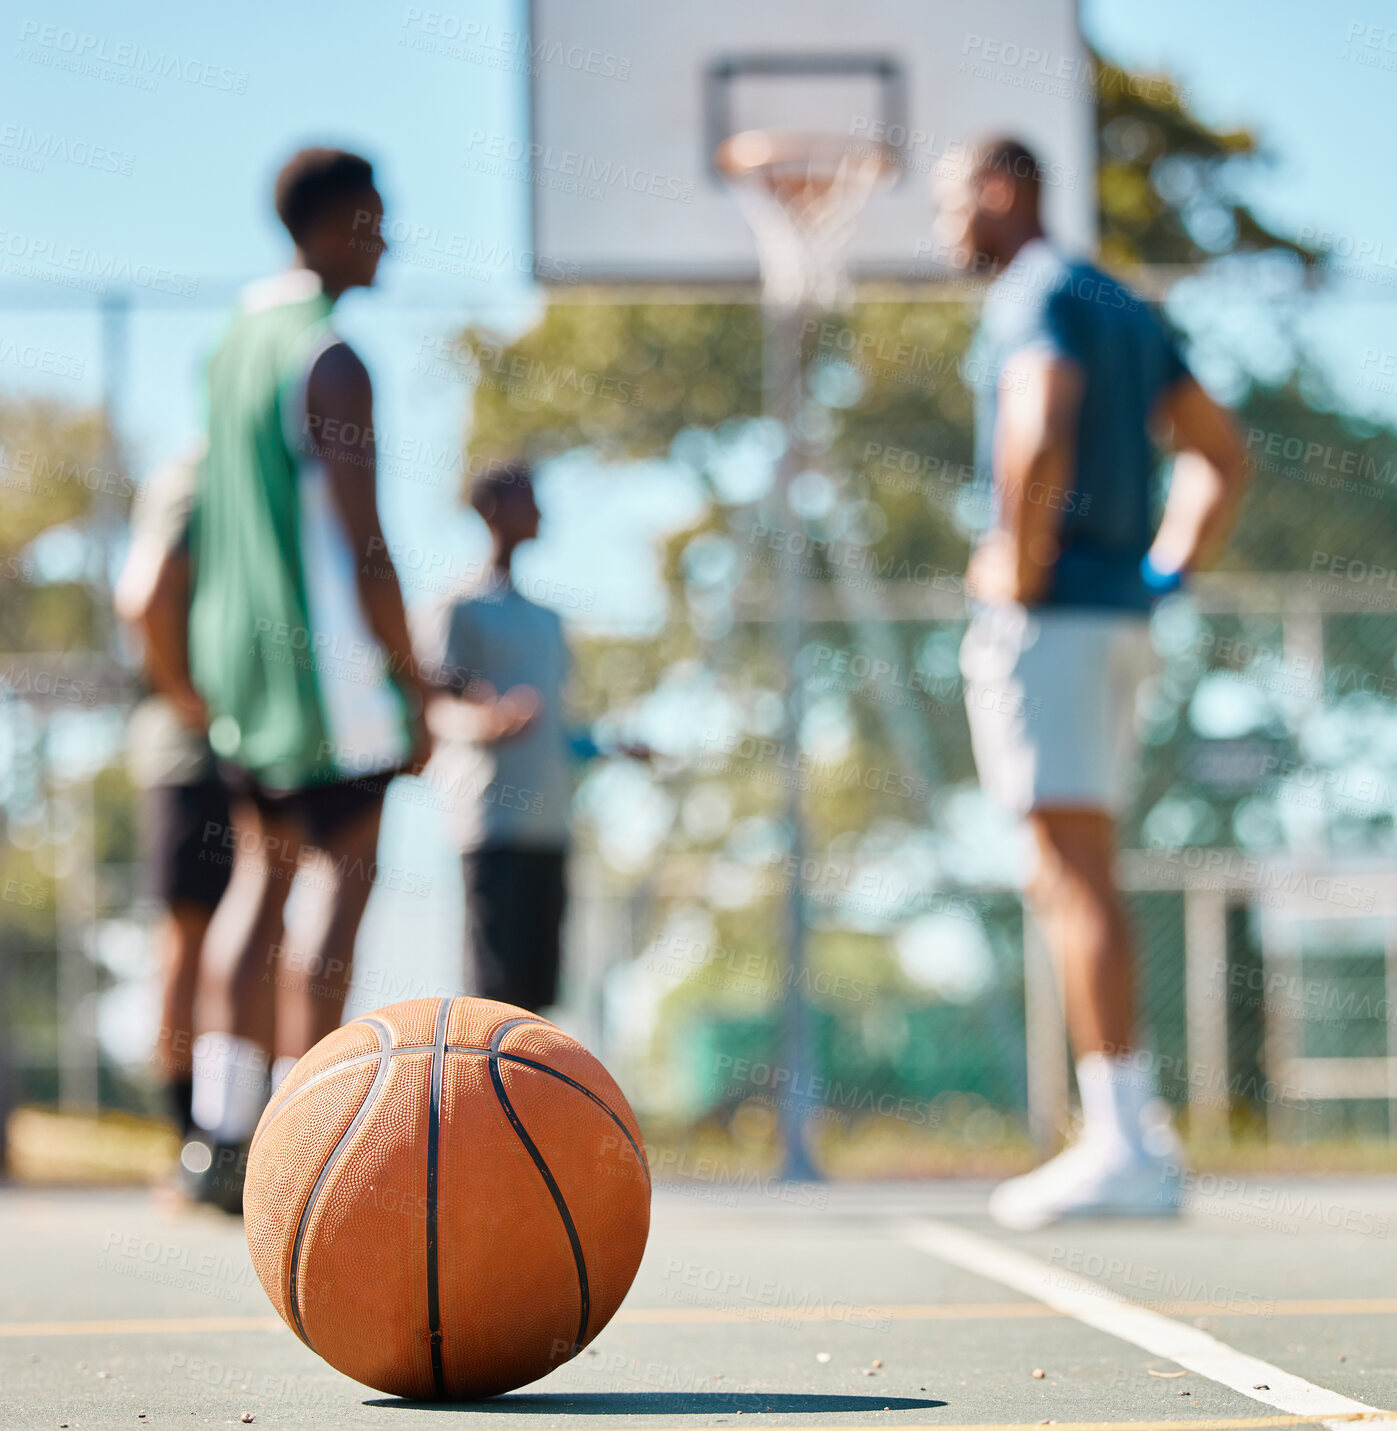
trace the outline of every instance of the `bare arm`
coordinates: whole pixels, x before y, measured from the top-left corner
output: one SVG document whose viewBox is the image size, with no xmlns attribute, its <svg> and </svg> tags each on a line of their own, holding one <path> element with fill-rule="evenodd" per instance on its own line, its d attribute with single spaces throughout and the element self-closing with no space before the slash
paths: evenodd
<svg viewBox="0 0 1397 1431">
<path fill-rule="evenodd" d="M 171 700 L 187 723 L 203 730 L 207 719 L 204 703 L 192 684 L 188 662 L 188 614 L 191 591 L 189 556 L 184 546 L 172 549 L 150 541 L 136 541 L 131 550 L 113 596 L 117 616 L 141 632 L 147 673 L 152 686 Z"/>
<path fill-rule="evenodd" d="M 433 736 L 439 739 L 485 744 L 508 740 L 524 732 L 533 722 L 540 707 L 538 694 L 529 686 L 515 686 L 500 696 L 486 683 L 480 682 L 463 693 L 434 695 L 427 704 L 427 722 Z"/>
<path fill-rule="evenodd" d="M 420 654 L 422 676 L 430 691 L 426 707 L 426 723 L 435 740 L 487 744 L 512 738 L 529 728 L 540 706 L 538 692 L 521 685 L 501 695 L 460 653 L 471 648 L 470 632 L 456 629 L 460 612 L 454 602 L 440 603 L 418 616 L 414 643 Z"/>
<path fill-rule="evenodd" d="M 1158 414 L 1167 445 L 1177 453 L 1164 514 L 1150 554 L 1154 565 L 1163 572 L 1187 571 L 1210 564 L 1221 555 L 1235 523 L 1250 477 L 1244 444 L 1231 415 L 1214 401 L 1191 376 L 1174 385 L 1163 397 Z"/>
<path fill-rule="evenodd" d="M 1066 499 L 1073 486 L 1076 428 L 1085 383 L 1078 365 L 1049 353 L 1025 352 L 1004 369 L 993 443 L 994 481 L 1000 515 L 999 530 L 980 547 L 966 575 L 969 592 L 979 600 L 1032 604 L 1043 595 L 1059 551 L 1059 535 Z"/>
<path fill-rule="evenodd" d="M 367 369 L 349 347 L 341 343 L 326 350 L 316 361 L 308 378 L 306 401 L 309 438 L 326 471 L 330 496 L 355 554 L 357 590 L 369 627 L 387 653 L 393 678 L 409 700 L 413 716 L 414 736 L 413 769 L 420 769 L 430 752 L 430 740 L 423 715 L 426 692 L 412 649 L 400 585 L 384 540 L 377 510 L 372 387 Z"/>
</svg>

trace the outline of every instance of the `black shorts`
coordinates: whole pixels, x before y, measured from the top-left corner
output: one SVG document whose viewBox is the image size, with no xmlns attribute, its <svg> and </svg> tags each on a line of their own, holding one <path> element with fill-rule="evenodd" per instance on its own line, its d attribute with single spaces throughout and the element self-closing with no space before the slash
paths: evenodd
<svg viewBox="0 0 1397 1431">
<path fill-rule="evenodd" d="M 566 902 L 566 851 L 521 847 L 490 847 L 463 856 L 465 883 L 468 945 L 474 972 L 473 993 L 480 997 L 503 1001 L 535 1012 L 556 1003 L 561 943 L 561 928 Z"/>
<path fill-rule="evenodd" d="M 228 791 L 218 777 L 213 776 L 192 785 L 157 785 L 144 791 L 144 817 L 148 893 L 168 905 L 183 904 L 213 910 L 227 886 L 231 870 L 231 844 L 228 834 L 230 816 Z"/>
<path fill-rule="evenodd" d="M 381 806 L 388 785 L 400 773 L 397 769 L 366 776 L 304 787 L 296 790 L 277 790 L 264 786 L 246 771 L 226 763 L 219 767 L 234 798 L 249 799 L 266 818 L 292 822 L 306 843 L 321 850 L 331 847 L 336 833 Z"/>
</svg>

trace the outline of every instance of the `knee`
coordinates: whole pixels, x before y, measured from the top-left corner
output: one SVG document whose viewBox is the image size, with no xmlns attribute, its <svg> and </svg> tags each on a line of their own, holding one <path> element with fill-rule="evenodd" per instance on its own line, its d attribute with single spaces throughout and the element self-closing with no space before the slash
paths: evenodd
<svg viewBox="0 0 1397 1431">
<path fill-rule="evenodd" d="M 266 899 L 273 882 L 271 878 L 271 865 L 262 854 L 239 852 L 233 863 L 228 886 L 222 903 L 224 910 L 233 909 L 245 917 L 259 909 Z"/>
<path fill-rule="evenodd" d="M 171 907 L 169 917 L 170 944 L 180 965 L 197 962 L 210 921 L 211 910 L 190 904 L 180 903 Z"/>
<path fill-rule="evenodd" d="M 1050 844 L 1040 841 L 1033 855 L 1025 886 L 1025 893 L 1030 904 L 1039 911 L 1046 912 L 1054 907 L 1062 898 L 1065 887 L 1065 871 L 1057 854 Z"/>
<path fill-rule="evenodd" d="M 285 903 L 297 872 L 297 862 L 269 844 L 265 848 L 239 853 L 234 865 L 230 890 L 243 909 L 259 917 L 276 914 Z"/>
</svg>

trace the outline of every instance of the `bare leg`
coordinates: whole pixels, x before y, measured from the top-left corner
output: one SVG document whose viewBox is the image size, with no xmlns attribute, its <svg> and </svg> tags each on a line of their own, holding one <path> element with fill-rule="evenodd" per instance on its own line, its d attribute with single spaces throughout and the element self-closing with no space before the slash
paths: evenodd
<svg viewBox="0 0 1397 1431">
<path fill-rule="evenodd" d="M 250 801 L 237 801 L 232 809 L 236 848 L 230 884 L 211 920 L 204 943 L 203 970 L 199 983 L 198 1022 L 200 1032 L 222 1032 L 252 1041 L 270 1053 L 273 1043 L 275 1008 L 271 963 L 282 937 L 284 905 L 295 876 L 300 850 L 299 834 L 291 824 L 264 816 Z"/>
<path fill-rule="evenodd" d="M 1082 1137 L 1032 1173 L 1000 1185 L 991 1197 L 989 1211 L 996 1222 L 1020 1230 L 1040 1227 L 1063 1216 L 1101 1213 L 1174 1214 L 1180 1201 L 1179 1168 L 1157 1152 L 1146 1152 L 1142 1115 L 1153 1084 L 1148 1072 L 1138 1068 L 1134 1057 L 1133 948 L 1125 909 L 1114 881 L 1115 832 L 1112 820 L 1103 810 L 1039 809 L 1031 815 L 1041 857 L 1030 895 L 1060 972 L 1069 1031 L 1077 1057 L 1077 1082 L 1082 1101 Z"/>
<path fill-rule="evenodd" d="M 340 1025 L 351 978 L 355 940 L 371 891 L 381 815 L 381 803 L 336 831 L 308 869 L 310 906 L 286 955 L 278 982 L 276 1058 L 297 1058 Z"/>
<path fill-rule="evenodd" d="M 232 875 L 205 937 L 196 1016 L 200 1035 L 195 1045 L 191 1113 L 202 1137 L 187 1143 L 180 1162 L 195 1181 L 193 1196 L 231 1211 L 240 1211 L 246 1162 L 243 1151 L 263 1107 L 275 1015 L 273 961 L 282 934 L 284 905 L 296 871 L 300 848 L 299 835 L 289 822 L 264 815 L 251 801 L 239 800 L 233 804 L 232 821 L 236 839 Z"/>
<path fill-rule="evenodd" d="M 213 912 L 202 905 L 180 902 L 170 907 L 157 928 L 156 938 L 164 967 L 160 1030 L 157 1048 L 157 1060 L 161 1075 L 167 1082 L 191 1077 L 194 1007 L 203 942 Z"/>
<path fill-rule="evenodd" d="M 1034 811 L 1031 818 L 1038 844 L 1039 867 L 1029 894 L 1060 973 L 1070 1038 L 1077 1058 L 1093 1053 L 1121 1054 L 1132 1049 L 1134 1041 L 1134 952 L 1129 923 L 1114 877 L 1115 831 L 1113 819 L 1103 811 L 1047 808 Z"/>
</svg>

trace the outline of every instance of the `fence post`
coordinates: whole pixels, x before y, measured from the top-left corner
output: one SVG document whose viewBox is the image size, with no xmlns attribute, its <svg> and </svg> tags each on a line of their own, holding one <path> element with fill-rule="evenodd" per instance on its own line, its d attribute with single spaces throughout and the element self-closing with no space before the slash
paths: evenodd
<svg viewBox="0 0 1397 1431">
<path fill-rule="evenodd" d="M 73 834 L 64 853 L 58 885 L 56 972 L 58 1025 L 57 1062 L 59 1106 L 65 1112 L 97 1113 L 100 1105 L 99 1055 L 96 1024 L 98 988 L 95 943 L 98 902 L 95 839 L 95 804 L 93 778 L 89 776 L 70 783 L 63 794 L 71 813 Z"/>
<path fill-rule="evenodd" d="M 0 942 L 0 1182 L 4 1181 L 9 1171 L 8 1124 L 14 1105 L 14 1089 L 13 1072 L 9 1057 L 9 1050 L 16 1031 L 10 961 L 4 944 Z"/>
<path fill-rule="evenodd" d="M 1184 894 L 1185 996 L 1186 1044 L 1190 1076 L 1188 1082 L 1190 1136 L 1202 1139 L 1222 1139 L 1228 1134 L 1230 1105 L 1228 1094 L 1229 1050 L 1228 1043 L 1226 895 L 1220 891 L 1187 887 Z M 1198 1080 L 1192 1076 L 1194 1068 L 1206 1069 L 1206 1077 Z"/>
</svg>

